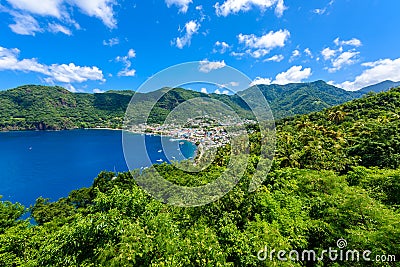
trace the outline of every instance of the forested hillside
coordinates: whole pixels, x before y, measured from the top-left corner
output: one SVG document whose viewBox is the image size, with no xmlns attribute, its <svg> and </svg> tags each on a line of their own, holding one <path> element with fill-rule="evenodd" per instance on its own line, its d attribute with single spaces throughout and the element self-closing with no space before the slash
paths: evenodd
<svg viewBox="0 0 400 267">
<path fill-rule="evenodd" d="M 125 111 L 134 93 L 133 91 L 109 91 L 102 94 L 72 93 L 61 87 L 51 87 L 32 85 L 27 85 L 13 89 L 0 92 L 0 130 L 53 130 L 102 127 L 113 128 L 121 128 L 124 120 Z M 304 114 L 328 108 L 362 96 L 361 92 L 349 92 L 330 85 L 322 81 L 317 82 L 282 85 L 259 85 L 258 87 L 265 96 L 276 119 L 282 118 L 299 114 Z M 237 95 L 229 95 L 207 94 L 179 88 L 174 89 L 165 94 L 166 88 L 144 94 L 140 93 L 136 95 L 136 99 L 140 104 L 138 108 L 155 103 L 157 99 L 161 97 L 155 106 L 149 123 L 161 123 L 169 112 L 181 103 L 196 97 L 208 97 L 221 101 L 229 106 L 243 118 L 253 118 L 249 108 L 239 96 L 245 96 L 251 98 L 254 87 L 241 92 Z"/>
<path fill-rule="evenodd" d="M 304 262 L 270 260 L 260 261 L 256 254 L 266 246 L 271 250 L 314 250 L 321 253 L 323 249 L 337 248 L 337 239 L 346 239 L 348 249 L 371 250 L 370 258 L 374 260 L 376 255 L 393 255 L 400 260 L 400 199 L 400 139 L 398 134 L 400 110 L 400 87 L 387 92 L 365 97 L 319 112 L 277 121 L 277 148 L 272 170 L 267 174 L 262 174 L 267 179 L 256 192 L 248 193 L 248 186 L 258 160 L 258 145 L 261 141 L 259 132 L 253 132 L 250 137 L 252 154 L 246 173 L 237 186 L 222 199 L 205 206 L 189 208 L 182 208 L 165 205 L 148 196 L 134 181 L 140 173 L 121 173 L 115 179 L 113 173 L 100 173 L 91 187 L 72 192 L 67 198 L 51 203 L 41 197 L 30 211 L 39 225 L 33 226 L 26 220 L 16 220 L 23 212 L 23 207 L 6 202 L 0 205 L 0 266 L 397 266 L 398 262 L 331 261 L 326 257 L 318 263 L 312 261 Z M 212 165 L 203 172 L 191 175 L 182 173 L 171 165 L 162 164 L 155 167 L 171 181 L 183 185 L 203 184 L 212 180 L 225 170 L 229 154 L 229 146 L 220 149 Z"/>
</svg>

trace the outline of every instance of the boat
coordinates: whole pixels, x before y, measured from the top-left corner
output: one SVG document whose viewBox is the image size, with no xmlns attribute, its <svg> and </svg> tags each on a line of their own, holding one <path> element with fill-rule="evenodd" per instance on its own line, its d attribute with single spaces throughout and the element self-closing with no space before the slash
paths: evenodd
<svg viewBox="0 0 400 267">
<path fill-rule="evenodd" d="M 163 160 L 161 159 L 159 159 L 155 161 L 159 162 L 163 162 Z"/>
<path fill-rule="evenodd" d="M 161 153 L 162 151 L 163 150 L 158 150 L 158 153 Z"/>
</svg>

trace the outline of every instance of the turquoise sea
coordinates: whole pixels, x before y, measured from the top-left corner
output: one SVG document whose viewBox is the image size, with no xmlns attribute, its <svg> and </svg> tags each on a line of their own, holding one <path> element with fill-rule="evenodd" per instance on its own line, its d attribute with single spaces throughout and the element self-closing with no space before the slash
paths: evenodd
<svg viewBox="0 0 400 267">
<path fill-rule="evenodd" d="M 35 203 L 36 199 L 41 196 L 54 201 L 62 197 L 66 197 L 71 190 L 90 186 L 97 174 L 104 170 L 108 171 L 123 172 L 128 170 L 124 157 L 122 145 L 122 132 L 107 130 L 72 130 L 70 131 L 34 131 L 4 132 L 0 133 L 0 193 L 3 197 L 2 201 L 7 200 L 20 203 L 27 207 Z M 192 157 L 195 153 L 196 146 L 190 142 L 174 140 L 168 137 L 134 134 L 128 134 L 123 138 L 129 138 L 130 150 L 134 154 L 130 156 L 130 168 L 144 168 L 153 163 L 169 162 L 163 151 L 168 150 L 168 157 L 173 156 L 177 161 Z M 145 137 L 147 153 L 141 149 L 134 150 L 136 144 L 139 149 L 142 145 Z"/>
</svg>

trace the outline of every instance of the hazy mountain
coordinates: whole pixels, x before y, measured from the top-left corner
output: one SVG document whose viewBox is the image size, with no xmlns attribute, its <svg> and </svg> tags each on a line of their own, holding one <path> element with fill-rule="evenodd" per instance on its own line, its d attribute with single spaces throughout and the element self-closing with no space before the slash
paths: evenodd
<svg viewBox="0 0 400 267">
<path fill-rule="evenodd" d="M 400 82 L 395 82 L 388 80 L 372 85 L 363 88 L 358 91 L 359 92 L 365 94 L 369 93 L 370 92 L 376 92 L 376 93 L 388 91 L 389 89 L 400 86 Z"/>
</svg>

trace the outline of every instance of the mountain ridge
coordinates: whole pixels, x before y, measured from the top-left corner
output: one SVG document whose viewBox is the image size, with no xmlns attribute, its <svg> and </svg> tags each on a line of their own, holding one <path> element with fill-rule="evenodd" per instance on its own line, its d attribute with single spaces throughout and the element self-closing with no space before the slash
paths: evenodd
<svg viewBox="0 0 400 267">
<path fill-rule="evenodd" d="M 212 94 L 207 94 L 182 88 L 174 88 L 165 94 L 167 87 L 147 93 L 138 93 L 128 90 L 119 91 L 115 90 L 110 90 L 103 93 L 73 93 L 59 86 L 24 85 L 4 91 L 0 91 L 0 130 L 54 130 L 103 127 L 112 128 L 121 128 L 122 126 L 126 109 L 134 94 L 143 105 L 152 105 L 159 99 L 158 103 L 154 107 L 151 123 L 161 123 L 171 110 L 187 100 L 198 97 L 207 97 L 220 101 L 229 106 L 242 117 L 250 118 L 252 114 L 248 106 L 241 97 L 245 96 L 250 99 L 257 88 L 264 94 L 275 117 L 277 119 L 319 111 L 334 106 L 362 97 L 367 92 L 363 91 L 349 92 L 320 80 L 314 82 L 304 83 L 296 83 L 285 85 L 259 85 L 251 87 L 234 95 Z"/>
</svg>

